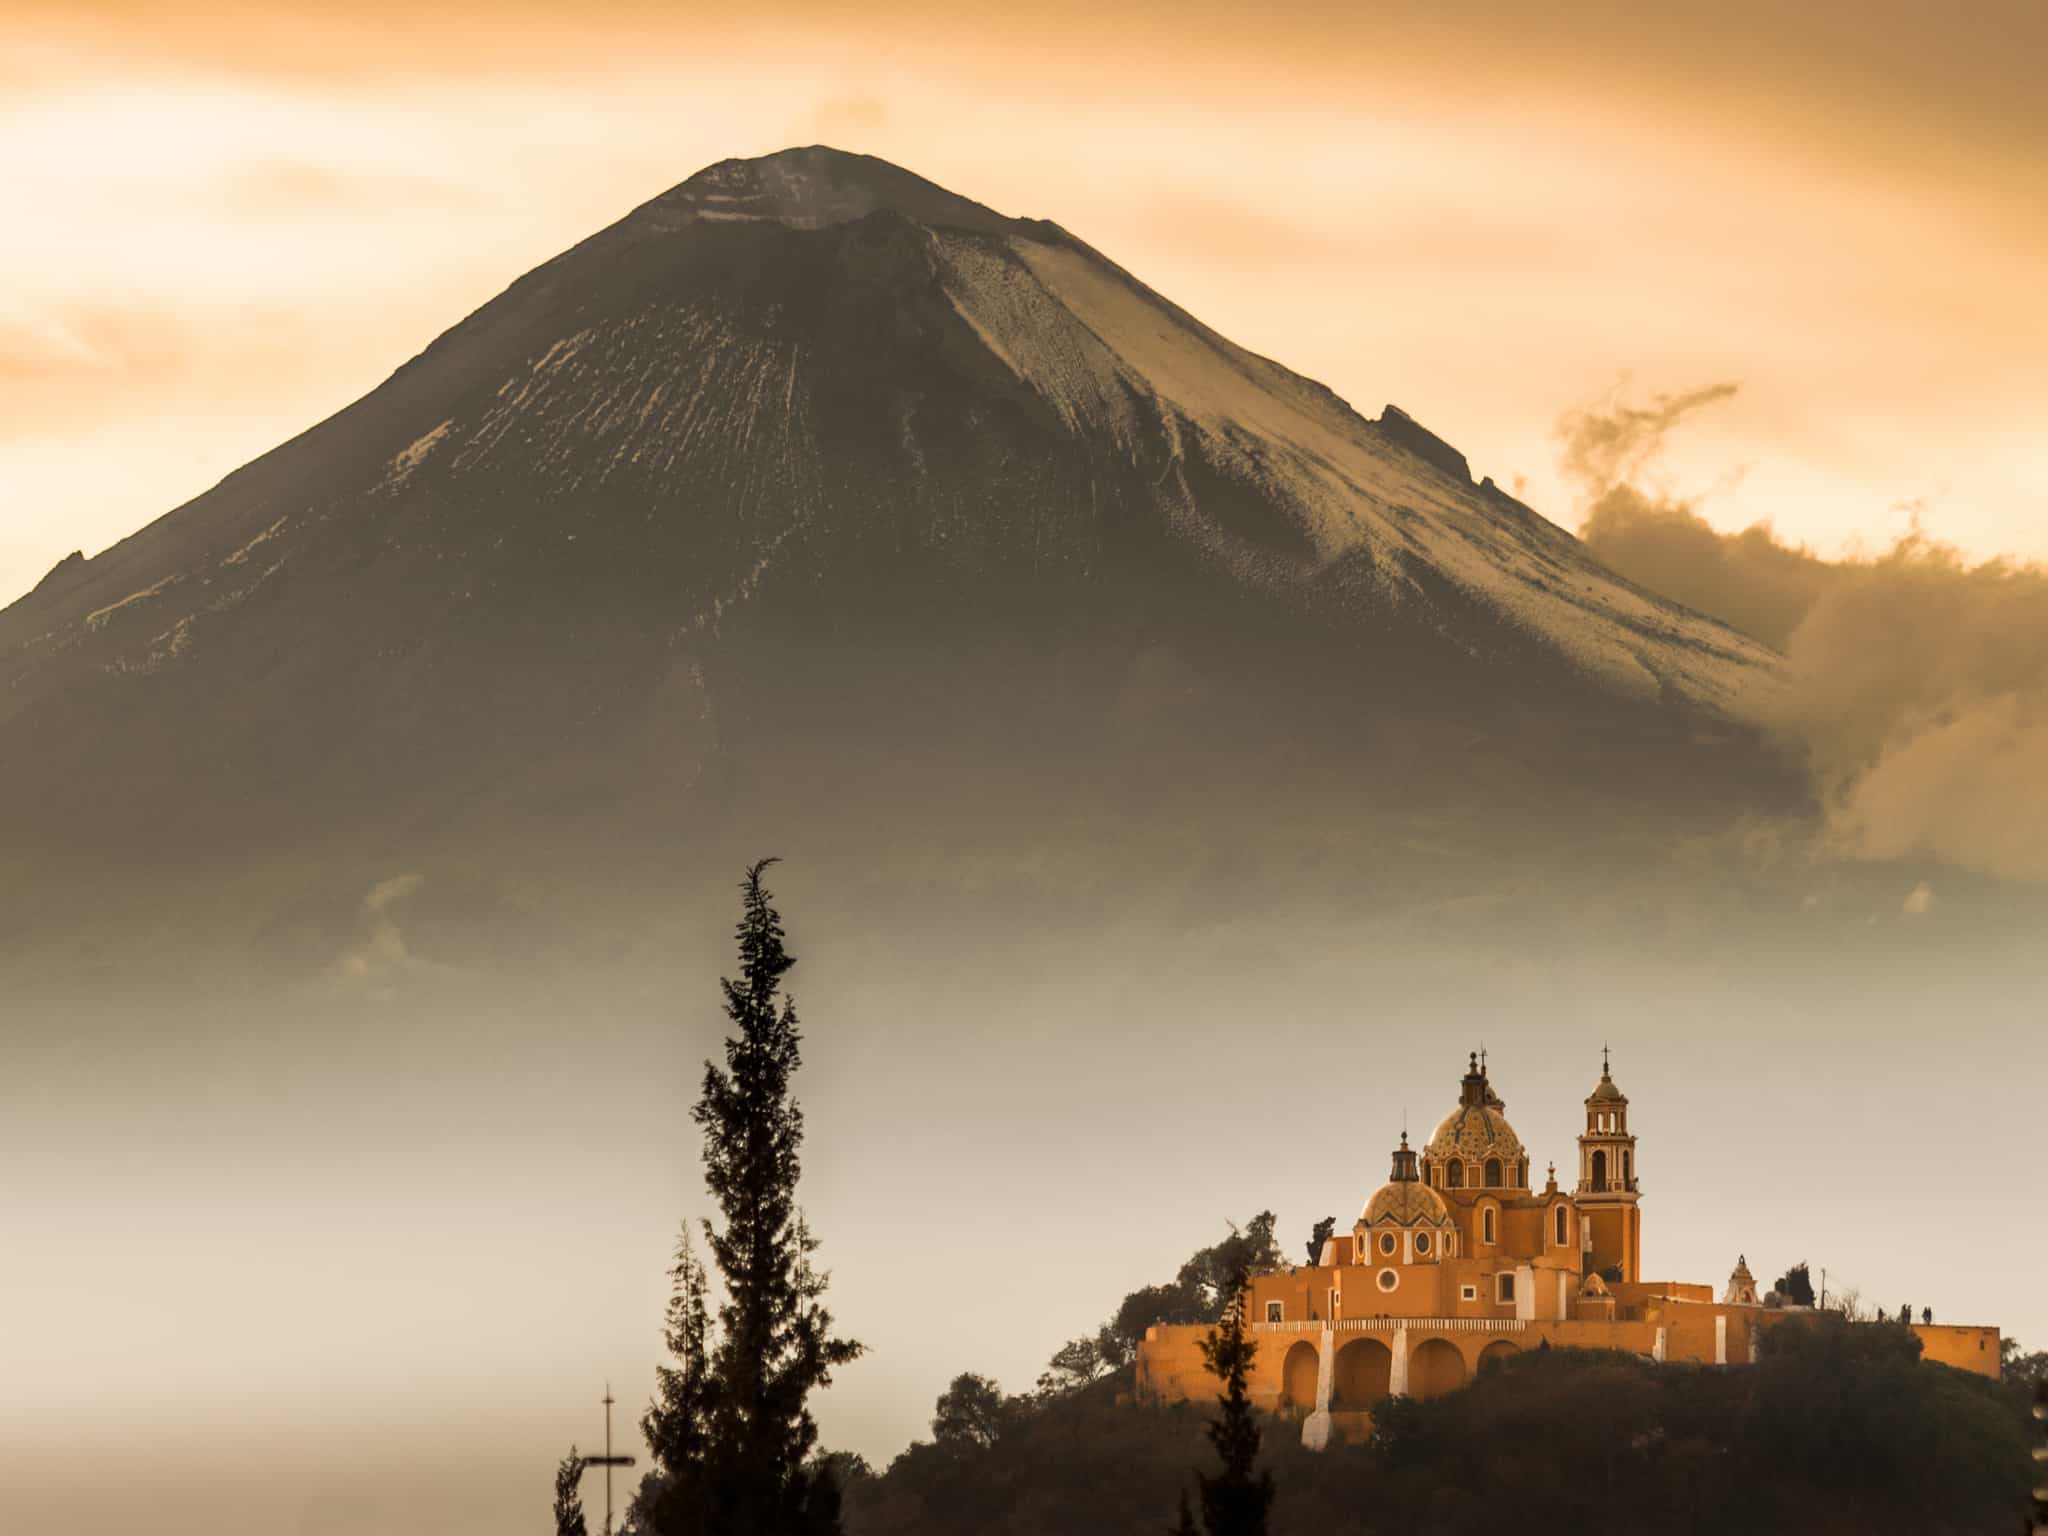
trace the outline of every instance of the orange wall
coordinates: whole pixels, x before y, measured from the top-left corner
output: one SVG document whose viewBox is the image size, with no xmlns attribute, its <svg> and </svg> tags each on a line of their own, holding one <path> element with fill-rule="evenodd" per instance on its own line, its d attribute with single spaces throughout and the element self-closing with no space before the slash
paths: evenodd
<svg viewBox="0 0 2048 1536">
<path fill-rule="evenodd" d="M 1985 1326 L 1913 1324 L 1912 1331 L 1923 1343 L 1923 1359 L 1997 1378 L 2000 1373 L 2000 1336 L 1998 1328 Z"/>
</svg>

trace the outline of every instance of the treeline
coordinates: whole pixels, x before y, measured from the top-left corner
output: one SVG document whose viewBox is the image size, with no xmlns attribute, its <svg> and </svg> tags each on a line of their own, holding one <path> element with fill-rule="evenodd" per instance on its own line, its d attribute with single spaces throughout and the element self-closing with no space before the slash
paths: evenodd
<svg viewBox="0 0 2048 1536">
<path fill-rule="evenodd" d="M 1536 1350 L 1490 1364 L 1468 1387 L 1431 1401 L 1389 1400 L 1371 1443 L 1309 1454 L 1290 1425 L 1269 1420 L 1261 1461 L 1277 1489 L 1267 1528 L 1277 1534 L 1430 1532 L 1435 1536 L 1515 1530 L 1525 1536 L 1617 1529 L 1639 1536 L 1796 1532 L 1825 1536 L 1937 1536 L 2019 1530 L 2030 1478 L 2021 1392 L 2015 1387 L 1919 1360 L 1918 1342 L 1905 1328 L 1829 1317 L 1812 1326 L 1772 1329 L 1763 1359 L 1748 1368 L 1660 1365 L 1609 1351 Z M 1134 1406 L 1127 1367 L 1060 1397 L 984 1421 L 976 1435 L 941 1434 L 911 1447 L 878 1476 L 855 1477 L 844 1492 L 849 1536 L 1023 1536 L 1057 1530 L 1069 1536 L 1161 1531 L 1204 1457 L 1207 1413 L 1196 1407 Z"/>
</svg>

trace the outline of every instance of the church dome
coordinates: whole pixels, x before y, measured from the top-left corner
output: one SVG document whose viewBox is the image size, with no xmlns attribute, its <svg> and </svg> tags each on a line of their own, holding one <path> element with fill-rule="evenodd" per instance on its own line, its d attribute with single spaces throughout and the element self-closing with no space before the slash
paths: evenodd
<svg viewBox="0 0 2048 1536">
<path fill-rule="evenodd" d="M 1504 1105 L 1479 1067 L 1475 1052 L 1471 1069 L 1463 1083 L 1460 1103 L 1439 1123 L 1425 1148 L 1425 1155 L 1433 1164 L 1454 1161 L 1479 1162 L 1498 1158 L 1505 1168 L 1511 1168 L 1526 1156 L 1522 1143 L 1505 1118 Z"/>
<path fill-rule="evenodd" d="M 1518 1161 L 1525 1156 L 1523 1145 L 1501 1111 L 1487 1105 L 1461 1105 L 1441 1121 L 1426 1147 L 1426 1154 L 1433 1163 L 1457 1159 L 1482 1162 L 1497 1157 L 1505 1166 Z"/>
<path fill-rule="evenodd" d="M 1389 1220 L 1404 1227 L 1449 1225 L 1450 1219 L 1447 1206 L 1436 1192 L 1420 1182 L 1405 1180 L 1386 1183 L 1370 1197 L 1361 1218 L 1368 1226 Z"/>
</svg>

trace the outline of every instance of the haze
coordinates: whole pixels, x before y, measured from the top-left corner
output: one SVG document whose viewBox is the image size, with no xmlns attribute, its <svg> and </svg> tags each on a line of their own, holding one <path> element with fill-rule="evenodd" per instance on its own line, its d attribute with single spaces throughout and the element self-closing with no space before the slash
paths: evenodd
<svg viewBox="0 0 2048 1536">
<path fill-rule="evenodd" d="M 2048 112 L 2032 75 L 2048 41 L 2038 4 L 1974 6 L 1968 25 L 1908 6 L 1578 5 L 1567 20 L 1510 5 L 1298 8 L 1282 19 L 1200 2 L 1142 22 L 1087 7 L 776 7 L 772 19 L 707 18 L 632 0 L 451 10 L 360 0 L 300 16 L 270 5 L 1 2 L 0 603 L 73 551 L 102 549 L 362 393 L 513 279 L 710 162 L 818 140 L 882 156 L 1006 213 L 1052 218 L 1210 325 L 1374 412 L 1396 400 L 1622 571 L 1785 650 L 1799 680 L 1778 727 L 1819 814 L 1756 814 L 1654 847 L 1635 819 L 1581 869 L 1538 793 L 1501 801 L 1494 891 L 1450 854 L 1427 889 L 1405 877 L 1454 842 L 1455 813 L 1390 848 L 1399 794 L 1360 774 L 1358 822 L 1277 845 L 1177 822 L 1030 851 L 1024 816 L 975 843 L 776 819 L 727 829 L 731 856 L 666 870 L 653 840 L 614 891 L 563 881 L 514 836 L 482 871 L 381 842 L 345 878 L 184 891 L 166 860 L 104 894 L 138 952 L 9 980 L 0 1099 L 0 1528 L 81 1532 L 538 1533 L 555 1458 L 598 1437 L 607 1379 L 627 1448 L 652 1378 L 668 1254 L 679 1221 L 703 1211 L 687 1105 L 713 1049 L 739 856 L 775 853 L 806 1029 L 807 1204 L 846 1330 L 873 1348 L 820 1404 L 825 1441 L 883 1461 L 925 1428 L 934 1394 L 960 1370 L 1027 1388 L 1052 1349 L 1253 1211 L 1274 1207 L 1288 1248 L 1376 1187 L 1401 1124 L 1428 1130 L 1479 1044 L 1536 1165 L 1568 1159 L 1605 1040 L 1642 1139 L 1646 1266 L 1658 1276 L 1722 1277 L 1744 1251 L 1762 1281 L 1805 1259 L 1881 1302 L 2048 1337 L 2048 1236 L 1995 1170 L 2034 1158 L 2048 988 L 2036 949 L 2048 876 L 2048 588 L 2042 304 Z M 197 911 L 266 902 L 301 968 L 286 978 L 226 954 L 149 952 L 153 901 Z M 1916 526 L 1960 553 L 1882 554 Z M 465 901 L 505 921 L 486 941 L 457 931 Z M 1262 780 L 1223 786 L 1246 805 L 1287 798 Z"/>
</svg>

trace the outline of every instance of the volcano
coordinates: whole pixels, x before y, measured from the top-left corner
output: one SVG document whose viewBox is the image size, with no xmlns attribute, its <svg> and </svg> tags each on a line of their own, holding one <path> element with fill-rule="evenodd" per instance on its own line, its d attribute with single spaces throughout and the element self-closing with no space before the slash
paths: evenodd
<svg viewBox="0 0 2048 1536">
<path fill-rule="evenodd" d="M 619 869 L 770 822 L 887 849 L 1088 846 L 1108 826 L 1232 828 L 1257 843 L 1284 822 L 1312 843 L 1369 820 L 1414 844 L 1565 838 L 1641 814 L 1788 792 L 1751 726 L 1779 684 L 1769 648 L 1621 579 L 1396 406 L 1369 420 L 1324 387 L 1232 344 L 1054 223 L 1006 217 L 877 159 L 817 147 L 713 165 L 524 277 L 437 339 L 375 391 L 110 549 L 69 559 L 0 616 L 0 817 L 27 931 L 57 892 L 140 884 L 261 888 L 251 913 L 305 890 L 435 861 Z"/>
</svg>

